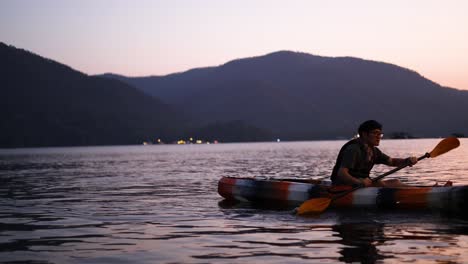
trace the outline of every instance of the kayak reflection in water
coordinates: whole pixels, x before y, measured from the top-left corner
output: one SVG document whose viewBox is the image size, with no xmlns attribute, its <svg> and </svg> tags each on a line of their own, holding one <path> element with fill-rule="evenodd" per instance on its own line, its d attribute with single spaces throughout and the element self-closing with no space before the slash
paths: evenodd
<svg viewBox="0 0 468 264">
<path fill-rule="evenodd" d="M 404 184 L 397 179 L 385 180 L 380 180 L 373 183 L 369 176 L 371 170 L 375 164 L 385 164 L 389 166 L 399 167 L 405 165 L 414 165 L 419 160 L 415 157 L 401 158 L 394 158 L 390 157 L 377 148 L 383 136 L 382 124 L 374 120 L 369 120 L 364 122 L 359 126 L 358 131 L 359 137 L 348 142 L 342 147 L 338 155 L 331 177 L 333 185 L 345 185 L 369 187 L 369 186 L 384 187 L 404 187 L 409 185 Z"/>
<path fill-rule="evenodd" d="M 385 243 L 384 224 L 372 222 L 365 222 L 363 223 L 343 223 L 332 226 L 332 230 L 336 232 L 336 236 L 342 239 L 340 243 L 345 246 L 340 251 L 342 257 L 338 258 L 341 262 L 352 263 L 375 263 L 380 260 L 392 257 L 382 254 L 376 247 Z"/>
</svg>

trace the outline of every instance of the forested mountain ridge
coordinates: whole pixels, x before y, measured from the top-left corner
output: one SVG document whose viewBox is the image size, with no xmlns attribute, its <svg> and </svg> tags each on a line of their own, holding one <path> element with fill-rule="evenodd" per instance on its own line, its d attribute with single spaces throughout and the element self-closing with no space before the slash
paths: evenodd
<svg viewBox="0 0 468 264">
<path fill-rule="evenodd" d="M 175 140 L 181 132 L 184 123 L 186 119 L 172 107 L 155 98 L 146 95 L 135 88 L 123 82 L 99 77 L 86 75 L 67 66 L 15 47 L 0 43 L 0 91 L 1 95 L 0 114 L 1 122 L 0 147 L 95 145 L 138 144 L 145 140 L 152 139 L 159 137 Z"/>
<path fill-rule="evenodd" d="M 165 76 L 135 77 L 128 77 L 116 75 L 103 75 L 109 78 L 117 78 L 130 84 L 150 95 L 155 96 L 190 115 L 192 119 L 201 124 L 216 122 L 222 120 L 243 120 L 248 123 L 270 131 L 274 137 L 282 137 L 286 139 L 322 139 L 347 138 L 353 134 L 361 121 L 369 119 L 377 119 L 383 123 L 387 132 L 402 132 L 419 137 L 436 137 L 455 133 L 468 134 L 468 92 L 441 86 L 413 71 L 392 64 L 349 57 L 324 57 L 289 51 L 280 51 L 262 56 L 235 60 L 219 66 L 195 69 Z"/>
</svg>

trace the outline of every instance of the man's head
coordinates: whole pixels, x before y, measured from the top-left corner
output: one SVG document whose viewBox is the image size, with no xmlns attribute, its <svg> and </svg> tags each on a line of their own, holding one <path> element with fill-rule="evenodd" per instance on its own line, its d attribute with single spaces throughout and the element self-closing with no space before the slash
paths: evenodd
<svg viewBox="0 0 468 264">
<path fill-rule="evenodd" d="M 382 125 L 376 121 L 374 120 L 368 120 L 364 122 L 359 126 L 358 131 L 359 135 L 362 136 L 362 133 L 365 132 L 370 132 L 377 129 L 380 130 L 382 130 Z"/>
<path fill-rule="evenodd" d="M 369 145 L 374 146 L 378 146 L 383 135 L 382 131 L 382 127 L 383 128 L 381 124 L 374 120 L 368 120 L 364 122 L 359 126 L 358 131 L 360 137 L 363 141 Z"/>
</svg>

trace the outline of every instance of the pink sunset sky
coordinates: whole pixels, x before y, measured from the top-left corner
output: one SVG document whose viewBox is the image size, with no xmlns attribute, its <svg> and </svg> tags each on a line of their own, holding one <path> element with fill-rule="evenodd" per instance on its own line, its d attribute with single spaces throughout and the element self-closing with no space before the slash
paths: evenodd
<svg viewBox="0 0 468 264">
<path fill-rule="evenodd" d="M 75 1 L 53 0 L 1 0 L 0 5 L 0 41 L 58 61 L 90 75 L 109 72 L 130 76 L 165 75 L 194 68 L 220 65 L 234 59 L 262 55 L 280 50 L 298 51 L 323 56 L 350 56 L 391 63 L 411 69 L 444 86 L 468 90 L 468 1 L 460 0 L 403 0 L 381 1 L 370 0 L 340 1 L 305 0 L 301 1 L 251 0 L 169 0 L 165 1 L 149 0 L 83 0 Z"/>
</svg>

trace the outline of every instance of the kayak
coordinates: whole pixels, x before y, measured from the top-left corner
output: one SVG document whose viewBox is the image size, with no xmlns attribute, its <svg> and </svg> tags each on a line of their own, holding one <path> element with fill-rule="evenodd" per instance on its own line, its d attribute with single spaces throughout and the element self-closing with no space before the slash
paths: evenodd
<svg viewBox="0 0 468 264">
<path fill-rule="evenodd" d="M 462 213 L 467 214 L 468 208 L 468 186 L 449 186 L 445 187 L 425 186 L 416 186 L 412 187 L 400 187 L 396 188 L 380 187 L 369 187 L 359 189 L 333 201 L 330 207 L 339 208 L 364 208 L 387 209 L 432 209 L 456 213 Z M 325 197 L 330 198 L 352 188 L 348 186 L 332 186 L 330 181 L 298 179 L 283 179 L 249 178 L 222 177 L 218 183 L 218 193 L 227 200 L 232 200 L 273 205 L 296 206 L 301 204 L 308 199 Z"/>
</svg>

